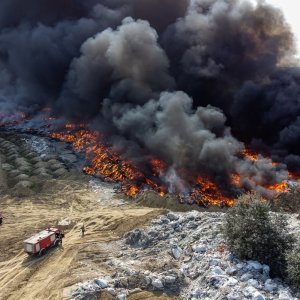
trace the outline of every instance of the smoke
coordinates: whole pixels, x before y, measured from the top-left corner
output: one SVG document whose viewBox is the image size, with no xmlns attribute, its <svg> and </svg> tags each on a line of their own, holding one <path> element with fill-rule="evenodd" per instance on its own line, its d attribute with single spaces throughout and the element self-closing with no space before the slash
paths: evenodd
<svg viewBox="0 0 300 300">
<path fill-rule="evenodd" d="M 157 42 L 158 37 L 156 31 L 150 27 L 148 22 L 139 20 L 135 21 L 129 17 L 123 20 L 121 25 L 115 30 L 107 29 L 93 37 L 88 39 L 81 47 L 81 56 L 73 60 L 70 67 L 63 93 L 58 102 L 59 111 L 65 111 L 71 106 L 77 106 L 69 112 L 74 113 L 76 117 L 81 117 L 83 112 L 89 115 L 97 114 L 102 104 L 98 99 L 104 99 L 107 95 L 114 102 L 119 102 L 124 106 L 132 104 L 142 104 L 148 101 L 155 92 L 172 88 L 175 84 L 173 80 L 168 74 L 168 60 L 164 52 L 159 46 Z"/>
<path fill-rule="evenodd" d="M 279 182 L 288 177 L 285 165 L 295 171 L 300 171 L 300 68 L 291 61 L 295 51 L 293 37 L 281 11 L 260 1 L 256 6 L 246 1 L 232 0 L 139 0 L 37 1 L 3 0 L 0 5 L 0 103 L 2 111 L 26 111 L 36 115 L 43 107 L 51 107 L 55 115 L 59 117 L 87 121 L 91 127 L 104 131 L 114 144 L 122 153 L 146 169 L 146 163 L 150 155 L 160 158 L 170 167 L 170 182 L 179 169 L 187 170 L 191 174 L 203 173 L 214 177 L 219 184 L 225 186 L 229 185 L 231 173 L 241 174 L 245 189 L 264 189 L 259 186 Z M 240 153 L 245 143 L 272 157 L 279 165 L 275 167 L 266 159 L 254 164 L 243 158 Z M 187 173 L 184 183 L 190 179 Z"/>
<path fill-rule="evenodd" d="M 223 109 L 228 118 L 228 122 L 235 136 L 248 144 L 252 144 L 258 151 L 263 151 L 277 161 L 282 161 L 288 164 L 289 168 L 299 171 L 299 143 L 297 139 L 299 133 L 297 119 L 299 115 L 299 66 L 290 66 L 295 50 L 294 40 L 288 25 L 285 21 L 281 11 L 264 3 L 260 3 L 254 6 L 246 1 L 192 1 L 186 16 L 169 27 L 162 37 L 162 44 L 170 60 L 171 72 L 177 83 L 177 88 L 186 92 L 194 98 L 194 106 L 211 104 Z"/>
<path fill-rule="evenodd" d="M 238 136 L 243 137 L 248 141 L 252 143 L 255 148 L 270 152 L 275 160 L 285 162 L 291 170 L 300 171 L 299 158 L 300 148 L 299 139 L 300 133 L 299 128 L 300 100 L 300 70 L 295 68 L 286 68 L 275 72 L 267 83 L 259 84 L 252 81 L 248 81 L 243 84 L 237 94 L 236 93 L 231 112 L 233 125 Z"/>
</svg>

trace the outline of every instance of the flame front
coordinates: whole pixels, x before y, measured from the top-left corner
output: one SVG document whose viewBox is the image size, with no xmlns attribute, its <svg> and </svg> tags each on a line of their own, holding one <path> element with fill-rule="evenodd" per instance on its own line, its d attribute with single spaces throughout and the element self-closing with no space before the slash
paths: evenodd
<svg viewBox="0 0 300 300">
<path fill-rule="evenodd" d="M 73 124 L 67 124 L 64 131 L 60 132 L 54 132 L 50 134 L 51 137 L 63 141 L 72 143 L 75 150 L 79 152 L 84 152 L 89 166 L 84 167 L 84 172 L 90 175 L 98 176 L 107 181 L 115 182 L 121 184 L 121 189 L 126 195 L 133 196 L 137 195 L 140 190 L 145 189 L 150 189 L 155 191 L 162 195 L 164 195 L 166 191 L 165 187 L 158 184 L 143 174 L 136 165 L 120 156 L 113 147 L 108 145 L 105 140 L 103 135 L 96 131 L 92 132 L 87 130 L 83 124 L 77 126 Z M 151 162 L 153 169 L 153 174 L 157 175 L 163 168 L 164 163 L 154 158 Z"/>
<path fill-rule="evenodd" d="M 258 162 L 260 159 L 261 158 L 267 159 L 270 166 L 276 168 L 278 164 L 276 162 L 272 161 L 272 159 L 267 157 L 263 157 L 259 154 L 254 152 L 252 152 L 247 149 L 243 149 L 242 154 L 249 160 L 254 163 Z M 283 180 L 283 181 L 278 183 L 268 184 L 264 186 L 263 187 L 271 191 L 273 191 L 279 194 L 281 193 L 285 193 L 289 191 L 289 185 L 287 180 Z M 288 175 L 289 179 L 293 180 L 297 179 L 292 176 L 292 173 L 288 172 Z M 296 174 L 295 177 L 297 177 Z"/>
<path fill-rule="evenodd" d="M 135 196 L 142 191 L 147 190 L 152 190 L 163 196 L 170 191 L 169 183 L 165 180 L 167 175 L 169 166 L 161 160 L 150 155 L 145 172 L 145 166 L 142 167 L 123 157 L 116 149 L 107 142 L 104 135 L 97 131 L 89 130 L 84 123 L 74 124 L 70 123 L 65 125 L 63 129 L 58 131 L 53 131 L 49 134 L 52 138 L 71 143 L 75 151 L 79 152 L 84 154 L 87 165 L 83 169 L 85 173 L 102 178 L 103 180 L 113 182 L 118 184 L 120 190 L 129 196 Z M 224 205 L 229 207 L 233 205 L 235 197 L 226 193 L 214 180 L 206 175 L 189 174 L 188 170 L 176 170 L 185 180 L 186 186 L 184 192 L 177 188 L 171 192 L 177 194 L 183 202 L 194 203 L 205 206 L 210 205 Z M 270 184 L 260 184 L 261 187 L 273 193 L 273 195 L 284 193 L 289 191 L 289 180 L 300 182 L 300 175 L 289 172 L 286 179 Z M 0 126 L 13 127 L 17 127 L 30 120 L 30 117 L 24 113 L 17 113 L 11 116 L 0 115 Z M 241 156 L 251 164 L 255 165 L 260 163 L 263 160 L 275 170 L 278 164 L 269 158 L 243 148 Z M 233 171 L 227 185 L 234 191 L 238 191 L 243 192 L 243 184 L 244 176 L 237 172 Z M 52 124 L 56 119 L 49 115 L 43 119 L 45 123 L 38 129 L 50 130 Z M 43 113 L 48 114 L 50 110 L 44 109 Z M 250 176 L 249 180 L 256 180 Z"/>
<path fill-rule="evenodd" d="M 211 205 L 224 205 L 230 207 L 234 204 L 234 199 L 230 197 L 224 195 L 224 194 L 216 184 L 211 180 L 204 176 L 197 176 L 196 182 L 198 186 L 198 188 L 193 189 L 192 194 L 192 199 L 194 199 L 197 204 L 206 206 L 210 204 Z"/>
<path fill-rule="evenodd" d="M 168 186 L 161 180 L 165 175 L 167 171 L 167 165 L 162 161 L 156 158 L 150 158 L 149 163 L 151 171 L 148 176 L 141 172 L 140 168 L 130 161 L 124 158 L 111 146 L 106 143 L 104 136 L 98 132 L 86 130 L 84 125 L 67 124 L 62 132 L 56 132 L 50 133 L 51 137 L 63 141 L 72 143 L 74 149 L 79 152 L 84 152 L 88 166 L 84 167 L 84 172 L 90 175 L 97 176 L 107 181 L 118 183 L 120 184 L 120 188 L 127 196 L 135 196 L 140 192 L 144 190 L 151 190 L 156 192 L 162 196 L 168 192 Z M 221 203 L 228 206 L 232 205 L 234 201 L 233 198 L 226 197 L 212 180 L 205 177 L 198 176 L 189 184 L 193 186 L 187 195 L 180 195 L 187 200 L 185 201 L 205 205 L 217 205 Z"/>
<path fill-rule="evenodd" d="M 84 172 L 90 175 L 97 176 L 107 181 L 118 183 L 120 184 L 120 190 L 129 196 L 135 196 L 140 192 L 144 190 L 151 190 L 156 192 L 163 196 L 168 192 L 168 186 L 161 180 L 165 175 L 167 171 L 167 164 L 156 158 L 150 158 L 149 163 L 151 170 L 149 177 L 145 175 L 138 166 L 123 157 L 111 146 L 105 141 L 105 137 L 100 132 L 87 130 L 85 124 L 66 124 L 65 129 L 59 132 L 54 132 L 50 134 L 53 138 L 72 143 L 73 147 L 76 151 L 85 153 L 86 159 L 88 166 L 84 167 Z M 191 186 L 190 191 L 186 194 L 182 194 L 178 191 L 184 202 L 193 203 L 206 206 L 209 205 L 224 205 L 229 207 L 234 204 L 234 198 L 224 194 L 224 193 L 213 180 L 205 176 L 199 175 L 194 179 L 190 180 L 189 185 Z M 283 193 L 289 190 L 287 179 L 279 183 L 269 184 L 263 187 L 276 193 Z M 243 148 L 242 153 L 250 162 L 254 164 L 260 160 L 263 156 Z M 237 188 L 241 188 L 241 175 L 234 172 L 231 176 L 231 185 Z M 270 159 L 269 164 L 276 168 L 277 164 Z"/>
</svg>

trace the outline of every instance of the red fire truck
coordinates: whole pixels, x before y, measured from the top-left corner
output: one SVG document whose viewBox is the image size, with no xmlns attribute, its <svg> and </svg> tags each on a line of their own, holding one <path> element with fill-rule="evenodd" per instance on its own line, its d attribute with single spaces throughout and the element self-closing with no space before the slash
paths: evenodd
<svg viewBox="0 0 300 300">
<path fill-rule="evenodd" d="M 40 256 L 44 255 L 47 250 L 48 249 L 59 245 L 60 241 L 64 236 L 64 232 L 56 228 L 51 228 L 49 227 L 28 239 L 23 242 L 24 247 L 25 251 L 26 252 L 31 255 L 32 254 L 37 255 L 35 256 Z"/>
</svg>

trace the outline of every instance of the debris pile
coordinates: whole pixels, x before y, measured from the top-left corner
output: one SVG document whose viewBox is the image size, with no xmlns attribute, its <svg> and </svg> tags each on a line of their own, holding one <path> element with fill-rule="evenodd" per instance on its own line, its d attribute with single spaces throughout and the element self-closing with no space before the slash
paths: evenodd
<svg viewBox="0 0 300 300">
<path fill-rule="evenodd" d="M 178 296 L 184 299 L 225 299 L 229 300 L 248 299 L 262 300 L 267 299 L 275 299 L 286 300 L 299 299 L 292 295 L 291 289 L 278 278 L 270 278 L 268 266 L 256 261 L 240 261 L 227 250 L 222 234 L 223 213 L 199 212 L 193 211 L 188 213 L 170 213 L 152 221 L 150 225 L 142 229 L 136 229 L 125 234 L 123 239 L 112 243 L 107 246 L 116 250 L 106 262 L 108 268 L 111 272 L 105 281 L 106 285 L 99 285 L 96 280 L 81 284 L 76 291 L 71 295 L 71 299 L 83 299 L 88 292 L 106 289 L 117 299 L 130 299 L 130 295 L 138 290 L 144 290 L 164 293 L 169 296 Z M 295 228 L 295 224 L 298 222 L 294 216 L 290 216 L 291 231 Z"/>
</svg>

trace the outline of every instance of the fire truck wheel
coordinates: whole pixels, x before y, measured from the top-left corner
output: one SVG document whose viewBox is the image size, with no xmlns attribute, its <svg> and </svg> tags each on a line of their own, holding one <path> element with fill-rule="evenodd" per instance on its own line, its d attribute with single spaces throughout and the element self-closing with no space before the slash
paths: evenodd
<svg viewBox="0 0 300 300">
<path fill-rule="evenodd" d="M 43 248 L 39 253 L 39 255 L 40 257 L 44 255 L 46 252 L 45 248 L 44 250 Z"/>
<path fill-rule="evenodd" d="M 57 247 L 59 244 L 59 240 L 55 240 L 54 245 L 53 243 L 53 247 Z"/>
</svg>

